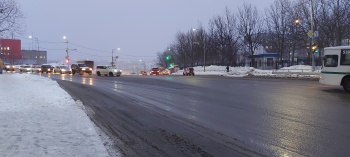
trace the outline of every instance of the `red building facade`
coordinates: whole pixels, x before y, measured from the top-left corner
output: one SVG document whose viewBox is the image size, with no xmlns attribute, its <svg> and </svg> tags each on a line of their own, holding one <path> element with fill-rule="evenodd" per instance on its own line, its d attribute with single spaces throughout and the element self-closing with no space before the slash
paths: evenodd
<svg viewBox="0 0 350 157">
<path fill-rule="evenodd" d="M 21 50 L 21 40 L 11 39 L 0 39 L 0 58 L 2 59 L 6 62 L 12 62 L 12 63 L 16 61 L 16 60 L 20 60 L 22 59 Z"/>
</svg>

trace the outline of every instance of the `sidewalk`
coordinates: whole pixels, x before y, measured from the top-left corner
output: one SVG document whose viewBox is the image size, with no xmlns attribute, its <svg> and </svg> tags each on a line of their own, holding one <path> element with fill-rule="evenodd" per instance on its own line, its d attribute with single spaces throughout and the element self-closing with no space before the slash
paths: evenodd
<svg viewBox="0 0 350 157">
<path fill-rule="evenodd" d="M 48 156 L 53 157 L 57 156 L 94 157 L 107 157 L 109 155 L 101 140 L 100 136 L 97 132 L 94 125 L 82 109 L 83 105 L 79 101 L 75 102 L 68 93 L 67 93 L 53 80 L 39 76 L 30 74 L 16 74 L 4 73 L 0 75 L 0 132 L 0 152 L 1 156 L 9 156 L 14 157 L 21 156 Z"/>
</svg>

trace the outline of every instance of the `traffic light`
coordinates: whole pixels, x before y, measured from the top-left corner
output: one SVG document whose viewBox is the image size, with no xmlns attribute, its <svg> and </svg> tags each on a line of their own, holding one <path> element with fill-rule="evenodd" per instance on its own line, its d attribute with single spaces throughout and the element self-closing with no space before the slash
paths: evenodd
<svg viewBox="0 0 350 157">
<path fill-rule="evenodd" d="M 170 55 L 167 55 L 166 58 L 167 61 L 170 60 L 171 56 L 170 58 Z"/>
<path fill-rule="evenodd" d="M 313 51 L 317 49 L 317 46 L 315 45 L 311 47 L 313 48 L 312 49 Z"/>
<path fill-rule="evenodd" d="M 320 52 L 319 51 L 319 50 L 317 46 L 317 45 L 314 44 L 312 47 L 312 51 L 316 53 Z"/>
<path fill-rule="evenodd" d="M 174 63 L 170 63 L 169 66 L 169 67 L 173 67 L 174 65 Z"/>
</svg>

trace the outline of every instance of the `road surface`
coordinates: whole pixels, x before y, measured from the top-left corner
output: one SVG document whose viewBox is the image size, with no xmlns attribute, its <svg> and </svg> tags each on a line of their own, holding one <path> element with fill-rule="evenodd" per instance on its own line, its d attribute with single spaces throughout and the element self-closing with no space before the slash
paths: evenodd
<svg viewBox="0 0 350 157">
<path fill-rule="evenodd" d="M 89 115 L 93 121 L 112 137 L 116 144 L 115 146 L 127 156 L 348 156 L 350 152 L 350 101 L 350 94 L 343 92 L 342 87 L 337 87 L 320 85 L 317 81 L 303 80 L 274 79 L 258 78 L 240 78 L 209 76 L 184 77 L 180 76 L 135 76 L 107 77 L 68 75 L 48 75 L 42 74 L 55 80 L 76 99 L 81 100 L 87 108 Z"/>
</svg>

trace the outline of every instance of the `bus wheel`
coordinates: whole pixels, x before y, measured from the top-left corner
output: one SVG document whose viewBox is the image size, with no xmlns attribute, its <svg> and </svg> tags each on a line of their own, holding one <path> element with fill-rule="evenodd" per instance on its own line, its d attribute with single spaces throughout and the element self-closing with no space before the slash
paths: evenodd
<svg viewBox="0 0 350 157">
<path fill-rule="evenodd" d="M 343 87 L 346 92 L 350 92 L 350 79 L 349 78 L 345 80 L 344 79 L 343 86 Z"/>
</svg>

